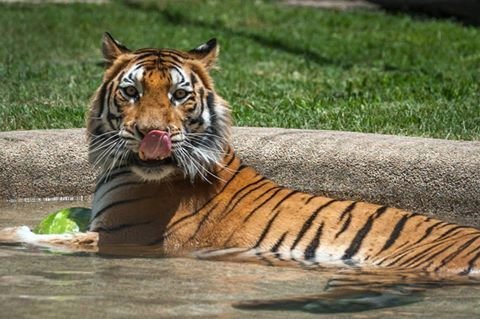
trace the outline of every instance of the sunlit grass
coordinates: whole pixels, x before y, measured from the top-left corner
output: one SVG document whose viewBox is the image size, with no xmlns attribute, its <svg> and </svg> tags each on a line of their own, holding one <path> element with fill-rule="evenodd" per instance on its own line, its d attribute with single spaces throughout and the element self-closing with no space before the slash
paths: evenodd
<svg viewBox="0 0 480 319">
<path fill-rule="evenodd" d="M 189 49 L 213 37 L 218 37 L 221 47 L 220 70 L 214 72 L 217 89 L 232 105 L 236 125 L 290 127 L 384 133 L 459 139 L 480 140 L 480 30 L 447 21 L 421 20 L 403 15 L 391 15 L 374 11 L 356 11 L 348 12 L 326 11 L 281 6 L 274 1 L 209 1 L 125 1 L 104 5 L 0 5 L 0 28 L 3 32 L 0 42 L 0 129 L 5 130 L 41 128 L 79 127 L 84 125 L 84 114 L 92 94 L 101 81 L 102 68 L 97 65 L 101 60 L 99 48 L 102 32 L 109 31 L 129 47 L 169 47 Z"/>
</svg>

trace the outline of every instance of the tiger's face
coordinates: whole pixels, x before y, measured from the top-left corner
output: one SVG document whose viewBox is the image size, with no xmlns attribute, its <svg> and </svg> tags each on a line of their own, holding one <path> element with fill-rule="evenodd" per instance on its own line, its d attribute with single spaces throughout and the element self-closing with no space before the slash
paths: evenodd
<svg viewBox="0 0 480 319">
<path fill-rule="evenodd" d="M 103 170 L 103 174 L 107 175 L 119 167 L 127 167 L 143 179 L 157 181 L 174 176 L 184 176 L 192 180 L 198 177 L 208 179 L 212 168 L 222 159 L 230 134 L 230 115 L 228 106 L 224 100 L 215 93 L 212 80 L 208 72 L 214 64 L 218 53 L 218 48 L 215 38 L 188 52 L 166 49 L 143 49 L 131 51 L 112 38 L 109 34 L 105 34 L 103 41 L 103 53 L 108 66 L 101 86 L 97 91 L 92 104 L 88 126 L 90 141 L 90 161 Z"/>
</svg>

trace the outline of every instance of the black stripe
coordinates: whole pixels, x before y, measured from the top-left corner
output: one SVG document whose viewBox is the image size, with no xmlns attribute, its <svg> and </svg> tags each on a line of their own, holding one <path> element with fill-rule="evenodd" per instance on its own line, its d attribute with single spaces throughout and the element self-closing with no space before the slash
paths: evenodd
<svg viewBox="0 0 480 319">
<path fill-rule="evenodd" d="M 355 207 L 357 203 L 358 202 L 353 202 L 353 203 L 346 207 L 344 211 L 342 213 L 339 218 L 339 221 L 343 220 L 344 216 L 346 216 L 348 213 L 348 217 L 346 220 L 343 224 L 341 229 L 336 233 L 335 238 L 339 238 L 337 237 L 344 232 L 349 226 L 351 221 L 351 213 L 352 211 Z"/>
<path fill-rule="evenodd" d="M 263 240 L 264 240 L 270 229 L 273 223 L 279 214 L 281 212 L 277 212 L 269 221 L 263 231 L 255 245 L 251 248 L 258 248 Z"/>
<path fill-rule="evenodd" d="M 339 218 L 339 221 L 342 221 L 344 217 L 348 214 L 350 215 L 351 211 L 354 209 L 358 202 L 354 202 L 352 203 L 344 209 Z"/>
<path fill-rule="evenodd" d="M 251 217 L 255 213 L 272 198 L 279 192 L 283 190 L 285 190 L 284 189 L 278 186 L 274 186 L 266 191 L 267 192 L 264 192 L 256 198 L 253 200 L 255 201 L 272 190 L 277 189 L 272 195 L 261 203 L 254 209 L 244 218 L 243 223 L 246 223 Z M 236 232 L 240 227 L 237 227 L 229 236 L 225 242 L 225 245 L 229 243 L 231 239 L 235 234 Z"/>
<path fill-rule="evenodd" d="M 472 227 L 464 226 L 454 226 L 448 230 L 439 237 L 435 239 L 435 241 L 439 241 L 443 239 L 445 239 L 454 235 L 456 235 L 456 233 L 454 234 L 450 234 L 456 230 L 461 229 L 469 229 Z M 449 235 L 451 236 L 448 236 Z"/>
<path fill-rule="evenodd" d="M 142 60 L 143 59 L 151 56 L 153 57 L 157 56 L 158 52 L 159 51 L 153 50 L 144 50 L 146 51 L 141 51 L 134 57 L 134 61 Z"/>
<path fill-rule="evenodd" d="M 361 246 L 363 241 L 370 231 L 373 224 L 374 220 L 380 217 L 388 208 L 387 206 L 382 206 L 375 211 L 367 220 L 363 227 L 359 230 L 350 244 L 350 245 L 345 251 L 343 257 L 342 255 L 342 260 L 350 260 L 358 251 Z"/>
<path fill-rule="evenodd" d="M 263 262 L 263 266 L 264 265 L 271 267 L 275 266 L 275 265 L 272 261 L 268 259 L 263 255 L 261 254 L 263 253 L 258 252 L 257 251 L 256 256 L 259 260 Z"/>
<path fill-rule="evenodd" d="M 400 235 L 407 221 L 409 220 L 410 216 L 406 215 L 404 215 L 397 223 L 394 228 L 389 237 L 382 248 L 378 253 L 379 254 L 391 247 L 393 245 Z"/>
<path fill-rule="evenodd" d="M 277 253 L 280 247 L 285 239 L 287 234 L 288 234 L 288 231 L 282 234 L 282 235 L 271 248 L 270 251 L 273 253 Z"/>
<path fill-rule="evenodd" d="M 258 200 L 271 191 L 275 189 L 279 189 L 283 190 L 284 189 L 279 186 L 275 184 L 272 184 L 275 186 L 270 187 L 270 188 L 259 195 L 253 199 L 253 201 L 257 201 Z"/>
<path fill-rule="evenodd" d="M 292 191 L 280 200 L 278 202 L 272 209 L 273 212 L 276 209 L 284 202 L 289 198 L 294 195 L 301 192 L 294 190 Z"/>
<path fill-rule="evenodd" d="M 137 55 L 144 53 L 148 53 L 157 55 L 161 52 L 160 51 L 159 49 L 149 48 L 142 48 L 134 51 L 133 53 Z"/>
<path fill-rule="evenodd" d="M 208 92 L 206 100 L 207 104 L 207 107 L 211 108 L 213 111 L 213 108 L 215 104 L 215 97 L 213 93 L 214 92 Z"/>
<path fill-rule="evenodd" d="M 116 73 L 111 74 L 109 77 L 104 79 L 104 82 L 107 83 L 112 83 L 117 82 L 118 84 L 118 80 L 124 75 L 126 71 L 123 68 Z"/>
<path fill-rule="evenodd" d="M 440 228 L 447 227 L 445 226 L 451 225 L 447 223 L 442 221 L 438 221 L 438 222 L 434 224 L 427 228 L 423 236 L 418 240 L 414 242 L 410 243 L 410 246 L 416 247 L 418 250 L 421 242 L 431 235 L 432 232 L 438 225 L 443 224 Z M 408 240 L 407 242 L 396 249 L 396 255 L 395 259 L 392 260 L 388 258 L 385 258 L 380 262 L 376 265 L 381 265 L 385 262 L 390 262 L 389 265 L 392 265 L 398 262 L 404 257 L 410 253 L 410 251 L 409 253 L 410 248 L 404 251 L 405 252 L 400 252 L 400 248 L 404 246 L 410 242 Z M 424 223 L 427 221 L 431 220 L 431 219 L 427 217 L 423 222 Z M 419 216 L 426 217 L 418 214 L 413 214 L 416 216 Z M 424 243 L 426 244 L 421 244 L 424 245 L 429 245 L 429 243 Z"/>
<path fill-rule="evenodd" d="M 295 248 L 300 241 L 308 230 L 310 229 L 313 223 L 313 222 L 317 216 L 322 210 L 330 205 L 335 202 L 337 202 L 337 200 L 331 200 L 317 208 L 310 216 L 304 224 L 303 224 L 301 229 L 292 245 L 290 249 L 291 250 L 295 249 Z"/>
<path fill-rule="evenodd" d="M 216 121 L 215 102 L 215 97 L 213 93 L 208 91 L 206 99 L 207 108 L 209 109 L 211 121 L 212 121 L 212 126 L 214 127 L 218 126 L 216 125 Z"/>
<path fill-rule="evenodd" d="M 188 55 L 185 54 L 181 51 L 180 51 L 173 49 L 172 49 L 165 48 L 160 50 L 160 53 L 163 54 L 167 53 L 170 54 L 183 58 L 188 58 Z"/>
<path fill-rule="evenodd" d="M 219 136 L 221 136 L 220 135 L 217 128 L 219 127 L 218 124 L 218 120 L 215 108 L 215 97 L 213 93 L 212 92 L 208 92 L 206 100 L 209 113 L 210 117 L 210 125 L 207 130 L 208 131 L 212 134 Z"/>
<path fill-rule="evenodd" d="M 177 71 L 181 78 L 181 81 L 175 84 L 177 84 L 184 83 L 185 81 L 185 76 L 184 78 L 183 72 L 182 72 L 180 67 L 174 66 L 173 69 L 175 69 Z"/>
<path fill-rule="evenodd" d="M 215 172 L 217 173 L 217 174 L 221 172 L 227 168 L 230 168 L 230 166 L 237 157 L 236 157 L 235 153 L 232 152 L 232 156 L 226 164 L 221 167 L 222 168 Z M 227 150 L 227 154 L 225 156 L 226 158 L 226 156 L 230 155 L 228 151 Z"/>
<path fill-rule="evenodd" d="M 113 92 L 112 91 L 113 82 L 111 82 L 108 89 L 107 90 L 107 94 L 103 102 L 104 102 L 104 106 L 106 106 L 107 110 L 106 109 L 107 115 L 107 122 L 110 126 L 111 131 L 112 130 L 116 130 L 116 127 L 113 126 L 113 123 L 111 123 L 111 119 L 109 118 L 111 113 L 110 107 L 110 103 L 111 97 Z"/>
<path fill-rule="evenodd" d="M 438 266 L 433 270 L 436 272 L 441 268 L 443 267 L 466 249 L 473 243 L 478 239 L 480 238 L 478 235 L 466 242 L 458 248 L 451 254 L 442 260 L 442 261 L 439 266 Z"/>
<path fill-rule="evenodd" d="M 204 91 L 202 87 L 200 90 L 200 99 L 201 109 L 199 113 L 200 113 L 200 116 L 202 116 L 204 112 L 205 108 Z"/>
<path fill-rule="evenodd" d="M 411 248 L 409 249 L 400 254 L 397 253 L 395 259 L 386 258 L 379 262 L 377 265 L 381 265 L 386 262 L 388 262 L 388 266 L 394 265 L 395 264 L 401 260 L 403 258 L 409 255 L 410 252 L 411 254 Z M 421 252 L 422 253 L 432 248 L 428 247 L 427 249 Z M 417 247 L 416 249 L 415 247 L 413 249 L 415 250 L 419 248 Z M 414 245 L 416 244 L 411 244 Z M 412 257 L 413 258 L 416 256 Z"/>
<path fill-rule="evenodd" d="M 183 62 L 182 57 L 179 57 L 176 53 L 166 52 L 165 51 L 161 53 L 162 58 L 165 57 L 171 58 L 173 60 L 180 65 L 182 65 L 184 61 Z"/>
<path fill-rule="evenodd" d="M 324 225 L 323 221 L 318 228 L 314 236 L 309 244 L 305 250 L 304 254 L 304 258 L 307 260 L 314 259 L 316 254 L 316 250 L 318 249 L 320 243 L 320 239 Z"/>
<path fill-rule="evenodd" d="M 225 183 L 220 191 L 217 193 L 211 198 L 203 205 L 192 213 L 188 215 L 184 216 L 170 225 L 169 229 L 173 228 L 175 226 L 183 221 L 196 215 L 204 208 L 209 204 L 226 189 L 226 188 L 235 178 L 245 167 L 246 166 L 241 166 L 235 173 L 230 180 Z"/>
<path fill-rule="evenodd" d="M 105 94 L 107 89 L 107 85 L 109 85 L 112 83 L 103 83 L 99 92 L 97 103 L 99 103 L 100 104 L 99 111 L 97 115 L 98 119 L 99 117 L 100 119 L 104 109 L 104 102 Z"/>
<path fill-rule="evenodd" d="M 95 201 L 98 201 L 102 199 L 108 194 L 117 189 L 126 186 L 132 186 L 143 185 L 146 183 L 140 182 L 126 182 L 122 183 L 115 185 L 104 192 L 100 198 L 95 198 Z"/>
<path fill-rule="evenodd" d="M 230 155 L 231 153 L 232 157 L 235 153 L 232 149 L 230 145 L 228 144 L 227 144 L 225 149 L 225 153 L 228 155 Z"/>
<path fill-rule="evenodd" d="M 187 241 L 187 242 L 193 240 L 200 230 L 205 222 L 207 221 L 211 213 L 215 210 L 219 203 L 215 203 L 209 210 L 202 218 L 200 222 L 199 222 L 195 231 L 189 238 Z"/>
<path fill-rule="evenodd" d="M 430 253 L 432 249 L 436 248 L 438 246 L 436 245 L 432 247 L 432 243 L 424 249 L 410 257 L 405 260 L 396 266 L 401 267 L 413 263 L 421 259 Z M 389 266 L 394 264 L 401 260 L 401 258 L 402 258 L 408 255 L 409 254 L 403 254 L 405 255 L 401 256 L 390 263 L 389 262 Z"/>
<path fill-rule="evenodd" d="M 218 203 L 216 203 L 213 207 L 209 209 L 207 213 L 205 213 L 192 236 L 190 236 L 189 241 L 193 239 L 198 233 L 202 227 L 202 226 L 208 218 L 218 205 Z M 262 176 L 262 178 L 257 181 L 246 186 L 236 193 L 234 197 L 240 192 L 245 189 L 265 179 L 266 178 Z M 253 191 L 263 186 L 264 184 L 257 187 L 256 187 L 245 194 L 237 201 L 234 206 L 236 206 L 242 199 L 244 197 Z M 222 215 L 220 218 L 226 217 L 224 216 L 222 211 Z M 234 200 L 232 199 L 231 198 L 230 203 Z M 233 210 L 233 206 L 232 209 L 230 210 Z"/>
<path fill-rule="evenodd" d="M 119 127 L 118 122 L 121 120 L 122 116 L 117 116 L 110 112 L 109 112 L 107 116 L 107 120 L 109 125 L 116 130 Z M 114 104 L 113 102 L 114 106 L 118 108 L 118 106 L 115 101 Z M 112 122 L 115 121 L 115 123 Z"/>
<path fill-rule="evenodd" d="M 419 266 L 428 261 L 431 261 L 429 265 L 433 263 L 434 261 L 433 259 L 444 252 L 452 248 L 455 244 L 456 243 L 451 243 L 439 251 L 438 251 L 432 255 L 428 256 L 428 255 L 431 251 L 430 249 L 427 254 L 425 254 L 419 258 L 417 258 L 413 260 L 409 263 L 404 266 L 407 268 L 415 268 Z M 425 261 L 420 260 L 424 257 L 427 257 Z M 424 268 L 428 267 L 428 265 L 427 264 Z M 417 265 L 414 264 L 418 263 L 417 264 Z"/>
<path fill-rule="evenodd" d="M 194 87 L 197 82 L 198 84 L 198 80 L 194 73 L 192 71 L 191 75 L 191 79 L 192 87 Z"/>
<path fill-rule="evenodd" d="M 394 252 L 393 252 L 397 257 L 399 256 L 401 257 L 397 259 L 400 259 L 407 254 L 405 253 L 407 252 L 403 252 L 400 250 L 409 244 L 411 243 L 408 240 L 396 248 Z M 381 265 L 385 262 L 391 260 L 390 258 L 391 254 L 388 256 L 384 257 L 379 260 L 381 261 L 376 262 L 376 265 L 380 266 Z"/>
<path fill-rule="evenodd" d="M 403 249 L 406 245 L 410 244 L 410 241 L 408 240 L 406 241 L 402 244 L 397 247 L 396 250 L 397 252 L 401 250 L 402 247 Z"/>
<path fill-rule="evenodd" d="M 169 60 L 165 58 L 159 58 L 157 61 L 157 66 L 161 69 L 168 70 L 168 68 L 174 67 L 178 68 L 182 68 L 182 62 L 180 62 L 173 60 Z M 170 77 L 170 74 L 167 75 Z"/>
<path fill-rule="evenodd" d="M 243 187 L 235 193 L 233 197 L 229 200 L 229 205 L 224 209 L 220 215 L 220 218 L 224 218 L 232 212 L 235 208 L 245 197 L 249 195 L 253 192 L 269 183 L 269 181 L 265 181 L 266 178 L 262 176 L 260 179 Z M 257 186 L 244 193 L 243 195 L 239 197 L 237 201 L 233 204 L 234 201 L 239 194 L 246 189 L 259 183 L 262 182 L 263 180 L 264 182 Z"/>
<path fill-rule="evenodd" d="M 459 273 L 459 275 L 468 275 L 473 269 L 474 264 L 480 257 L 480 248 L 479 250 L 471 260 L 469 261 L 467 269 L 466 269 Z M 478 247 L 477 248 L 478 250 Z"/>
<path fill-rule="evenodd" d="M 123 79 L 121 79 L 125 82 L 129 82 L 131 84 L 135 84 L 135 79 L 133 77 L 134 72 L 138 69 L 138 65 L 136 65 L 130 73 L 128 73 L 127 77 Z M 127 80 L 129 81 L 124 81 Z"/>
<path fill-rule="evenodd" d="M 143 68 L 144 72 L 144 77 L 150 76 L 151 73 L 150 72 L 156 69 L 155 62 L 156 61 L 150 60 L 144 60 L 146 61 L 142 61 L 136 62 L 136 65 Z"/>
<path fill-rule="evenodd" d="M 200 107 L 202 109 L 198 113 L 200 114 L 195 117 L 192 116 L 194 116 L 193 112 L 198 110 L 197 109 L 199 108 L 198 105 L 199 103 L 195 101 L 193 107 L 189 112 L 193 114 L 189 114 L 187 119 L 186 120 L 190 126 L 197 125 L 202 126 L 204 123 L 204 118 L 200 116 L 203 112 L 203 108 L 202 106 Z M 190 99 L 194 99 L 193 95 Z"/>
<path fill-rule="evenodd" d="M 345 222 L 343 224 L 341 229 L 336 233 L 335 238 L 336 239 L 344 232 L 347 230 L 351 222 L 352 217 L 349 215 Z"/>
<path fill-rule="evenodd" d="M 112 88 L 114 84 L 114 82 L 113 81 L 108 83 L 106 88 L 105 93 L 102 97 L 103 97 L 102 102 L 101 100 L 102 106 L 102 111 L 99 115 L 100 119 L 105 109 L 106 106 L 107 108 L 107 113 L 109 113 L 109 103 L 112 92 Z"/>
<path fill-rule="evenodd" d="M 284 189 L 277 186 L 277 187 L 272 188 L 265 193 L 263 194 L 265 194 L 271 190 L 278 188 L 275 192 L 261 203 L 245 217 L 243 221 L 244 223 L 248 221 L 254 214 L 255 213 L 269 201 L 274 197 L 276 196 L 276 194 L 283 190 L 285 190 Z"/>
<path fill-rule="evenodd" d="M 97 218 L 107 211 L 108 209 L 121 205 L 132 203 L 143 200 L 148 199 L 154 198 L 156 196 L 149 196 L 147 197 L 143 197 L 131 199 L 123 200 L 115 202 L 112 203 L 104 207 L 100 210 L 96 212 L 95 216 L 92 217 L 92 222 Z"/>
<path fill-rule="evenodd" d="M 308 205 L 313 199 L 318 198 L 319 198 L 319 196 L 315 196 L 313 195 L 309 198 L 308 199 L 305 203 L 305 205 Z"/>
<path fill-rule="evenodd" d="M 426 230 L 424 234 L 419 240 L 414 243 L 417 244 L 421 242 L 427 238 L 429 236 L 430 236 L 434 228 L 441 224 L 445 224 L 446 223 L 442 221 L 438 221 L 438 222 L 432 225 Z"/>
</svg>

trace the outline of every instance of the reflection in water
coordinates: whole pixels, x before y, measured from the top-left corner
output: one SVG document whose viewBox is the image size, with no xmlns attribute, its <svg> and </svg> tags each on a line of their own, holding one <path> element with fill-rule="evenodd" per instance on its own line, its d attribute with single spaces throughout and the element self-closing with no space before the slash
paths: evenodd
<svg viewBox="0 0 480 319">
<path fill-rule="evenodd" d="M 9 249 L 18 253 L 23 251 L 26 256 L 33 254 L 37 256 L 61 258 L 60 263 L 72 266 L 72 270 L 46 270 L 42 264 L 32 270 L 29 275 L 19 276 L 0 276 L 0 287 L 4 284 L 30 286 L 41 285 L 73 287 L 82 284 L 82 280 L 95 281 L 94 279 L 124 280 L 128 278 L 130 286 L 150 280 L 150 272 L 159 274 L 158 280 L 160 285 L 165 282 L 160 269 L 153 267 L 152 261 L 156 264 L 171 264 L 166 275 L 178 279 L 186 277 L 192 284 L 193 289 L 198 282 L 198 289 L 194 292 L 181 290 L 184 283 L 174 285 L 173 296 L 171 287 L 163 292 L 170 297 L 183 294 L 191 297 L 194 305 L 201 299 L 199 293 L 204 285 L 217 296 L 217 303 L 229 306 L 242 312 L 274 312 L 285 311 L 296 313 L 335 314 L 363 312 L 398 307 L 404 307 L 425 301 L 426 296 L 436 288 L 472 286 L 480 292 L 478 281 L 460 276 L 448 278 L 433 278 L 428 274 L 378 269 L 339 268 L 316 265 L 301 268 L 295 261 L 284 261 L 281 267 L 272 267 L 258 264 L 272 265 L 264 256 L 250 255 L 248 259 L 242 252 L 216 255 L 214 250 L 208 250 L 210 258 L 215 260 L 200 260 L 166 257 L 162 251 L 130 245 L 118 245 L 109 247 L 101 253 L 58 253 L 42 248 L 17 246 L 3 247 L 3 252 L 7 254 Z M 17 298 L 33 300 L 40 302 L 95 300 L 96 296 L 70 294 L 50 295 L 22 294 Z M 63 260 L 73 258 L 77 261 L 93 261 L 97 264 L 108 264 L 110 265 L 93 271 L 77 270 L 75 265 Z M 141 303 L 136 290 L 123 292 L 135 303 Z M 155 294 L 161 297 L 162 292 L 156 289 Z M 106 294 L 107 299 L 116 296 Z M 187 266 L 194 263 L 194 268 Z"/>
<path fill-rule="evenodd" d="M 479 278 L 468 278 L 464 276 L 454 275 L 447 278 L 438 276 L 428 273 L 411 272 L 402 270 L 375 268 L 343 268 L 327 266 L 319 264 L 307 265 L 298 260 L 294 261 L 271 259 L 269 255 L 249 254 L 242 252 L 233 252 L 227 255 L 212 253 L 212 249 L 208 254 L 212 260 L 221 261 L 246 262 L 272 266 L 295 267 L 305 269 L 328 279 L 323 289 L 323 293 L 311 295 L 305 295 L 274 299 L 254 299 L 242 301 L 232 304 L 235 308 L 243 310 L 284 311 L 300 311 L 309 313 L 330 314 L 362 312 L 370 310 L 403 306 L 423 301 L 427 289 L 444 288 L 450 286 L 480 286 Z"/>
<path fill-rule="evenodd" d="M 376 309 L 407 305 L 413 303 L 423 300 L 423 293 L 417 290 L 409 291 L 400 286 L 387 288 L 383 290 L 357 289 L 344 289 L 333 292 L 316 295 L 284 299 L 268 300 L 255 300 L 240 302 L 232 305 L 238 309 L 251 310 L 274 310 L 303 311 L 311 313 L 320 313 L 324 314 L 339 313 L 347 313 L 358 312 Z"/>
<path fill-rule="evenodd" d="M 65 254 L 32 247 L 14 246 L 0 246 L 0 301 L 2 318 L 127 318 L 135 317 L 156 318 L 166 317 L 227 318 L 244 318 L 258 315 L 264 318 L 312 318 L 311 313 L 329 313 L 328 318 L 353 318 L 366 315 L 370 318 L 474 318 L 480 316 L 480 286 L 472 278 L 453 278 L 441 280 L 417 273 L 383 271 L 378 269 L 366 269 L 322 267 L 315 265 L 306 266 L 286 261 L 274 264 L 281 267 L 268 267 L 273 262 L 264 256 L 253 256 L 242 258 L 235 254 L 225 257 L 215 256 L 212 250 L 205 260 L 189 258 L 165 258 L 162 251 L 143 250 L 136 247 L 123 245 L 109 248 L 101 254 Z M 85 203 L 57 203 L 55 208 L 51 203 L 29 204 L 0 204 L 0 227 L 24 224 L 33 226 L 48 212 L 67 206 L 85 206 Z"/>
</svg>

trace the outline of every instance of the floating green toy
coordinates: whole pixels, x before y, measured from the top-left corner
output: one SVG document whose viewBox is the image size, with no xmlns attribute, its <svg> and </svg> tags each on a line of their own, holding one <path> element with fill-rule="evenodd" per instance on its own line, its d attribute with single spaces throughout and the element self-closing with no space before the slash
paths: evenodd
<svg viewBox="0 0 480 319">
<path fill-rule="evenodd" d="M 50 214 L 46 217 L 34 228 L 33 232 L 37 234 L 59 234 L 80 232 L 84 232 L 88 230 L 91 214 L 91 209 L 82 207 L 75 207 L 71 208 L 65 208 Z"/>
</svg>

